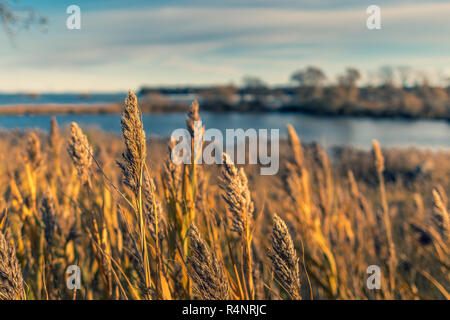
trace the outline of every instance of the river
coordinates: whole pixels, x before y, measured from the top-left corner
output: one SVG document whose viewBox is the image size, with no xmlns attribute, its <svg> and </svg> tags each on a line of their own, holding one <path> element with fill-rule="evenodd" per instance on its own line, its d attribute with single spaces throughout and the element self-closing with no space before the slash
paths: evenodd
<svg viewBox="0 0 450 320">
<path fill-rule="evenodd" d="M 430 120 L 381 119 L 347 117 L 331 117 L 308 115 L 297 113 L 226 113 L 204 112 L 200 114 L 206 128 L 217 128 L 225 133 L 225 129 L 249 128 L 262 129 L 279 129 L 281 138 L 287 135 L 286 124 L 292 124 L 304 142 L 316 141 L 328 148 L 335 146 L 354 146 L 366 149 L 370 147 L 372 139 L 377 139 L 383 147 L 399 147 L 414 146 L 422 148 L 445 149 L 450 149 L 450 123 L 446 121 Z M 145 114 L 143 118 L 145 130 L 148 136 L 154 135 L 162 137 L 169 137 L 172 131 L 178 128 L 184 128 L 186 116 L 184 113 L 168 113 L 166 114 Z M 110 132 L 120 133 L 120 115 L 110 114 L 86 115 L 78 115 L 66 114 L 57 116 L 58 123 L 63 126 L 75 121 L 85 127 L 94 126 Z M 18 128 L 23 129 L 30 128 L 49 129 L 50 115 L 9 115 L 0 117 L 0 128 L 7 129 Z"/>
</svg>

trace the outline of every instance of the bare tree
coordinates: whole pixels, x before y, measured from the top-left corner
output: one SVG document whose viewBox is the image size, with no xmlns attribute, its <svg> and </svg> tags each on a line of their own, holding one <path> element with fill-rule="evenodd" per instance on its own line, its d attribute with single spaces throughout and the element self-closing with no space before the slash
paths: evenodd
<svg viewBox="0 0 450 320">
<path fill-rule="evenodd" d="M 383 66 L 379 69 L 378 73 L 379 77 L 381 80 L 383 85 L 388 86 L 393 86 L 394 84 L 394 77 L 395 73 L 394 72 L 394 68 L 390 66 Z"/>
<path fill-rule="evenodd" d="M 267 86 L 264 81 L 257 77 L 253 76 L 244 76 L 242 82 L 243 80 L 244 87 L 247 89 L 259 89 L 266 88 Z"/>
<path fill-rule="evenodd" d="M 4 0 L 0 0 L 0 22 L 5 30 L 10 36 L 14 35 L 18 31 L 23 29 L 27 29 L 33 25 L 37 25 L 43 28 L 47 23 L 47 18 L 38 14 L 33 8 L 25 7 L 18 6 L 19 0 L 13 1 Z"/>
<path fill-rule="evenodd" d="M 411 79 L 412 73 L 412 68 L 409 66 L 400 66 L 397 68 L 401 83 L 402 87 L 404 88 L 407 86 Z"/>
<path fill-rule="evenodd" d="M 247 93 L 251 95 L 253 99 L 252 103 L 255 105 L 260 106 L 264 105 L 264 101 L 266 96 L 269 94 L 269 90 L 268 86 L 264 81 L 257 77 L 253 76 L 245 76 L 243 79 L 244 88 L 246 92 Z"/>
<path fill-rule="evenodd" d="M 306 69 L 297 71 L 292 74 L 291 79 L 292 81 L 297 82 L 300 86 L 313 87 L 317 87 L 322 86 L 325 81 L 327 78 L 324 72 L 320 69 L 316 67 L 312 66 L 308 66 Z"/>
<path fill-rule="evenodd" d="M 338 81 L 341 86 L 346 88 L 355 87 L 358 81 L 361 77 L 361 73 L 356 68 L 348 67 L 346 70 L 345 74 L 338 77 Z"/>
</svg>

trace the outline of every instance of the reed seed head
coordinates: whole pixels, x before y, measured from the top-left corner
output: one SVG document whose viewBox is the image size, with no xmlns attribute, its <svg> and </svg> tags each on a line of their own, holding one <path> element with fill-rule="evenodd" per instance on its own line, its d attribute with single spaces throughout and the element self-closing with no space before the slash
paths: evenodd
<svg viewBox="0 0 450 320">
<path fill-rule="evenodd" d="M 434 202 L 436 209 L 437 214 L 440 216 L 442 225 L 445 235 L 448 240 L 450 240 L 450 218 L 449 214 L 447 210 L 447 207 L 443 199 L 444 198 L 437 189 L 433 189 L 432 194 L 433 194 Z"/>
<path fill-rule="evenodd" d="M 205 131 L 205 127 L 202 124 L 199 114 L 199 106 L 197 101 L 194 101 L 191 106 L 188 112 L 186 122 L 187 128 L 193 141 L 192 148 L 193 163 L 198 163 L 198 160 L 201 155 L 203 144 L 203 136 Z"/>
<path fill-rule="evenodd" d="M 284 221 L 279 216 L 275 214 L 273 219 L 272 242 L 272 248 L 270 249 L 268 254 L 272 261 L 273 269 L 283 288 L 291 295 L 293 299 L 301 299 L 300 292 L 299 261 L 290 235 L 287 227 Z"/>
<path fill-rule="evenodd" d="M 303 166 L 304 160 L 304 154 L 302 145 L 301 141 L 292 125 L 288 124 L 287 127 L 289 139 L 289 142 L 294 154 L 294 157 L 296 165 L 300 168 Z"/>
<path fill-rule="evenodd" d="M 232 230 L 241 235 L 249 226 L 253 217 L 254 206 L 248 186 L 248 181 L 245 173 L 243 169 L 238 170 L 228 155 L 224 153 L 223 157 L 222 174 L 220 186 L 225 193 L 221 196 L 227 204 L 228 209 L 231 214 L 232 226 Z"/>
<path fill-rule="evenodd" d="M 57 227 L 55 202 L 52 194 L 50 189 L 48 189 L 41 201 L 41 210 L 42 218 L 44 225 L 44 233 L 46 241 L 49 246 L 52 246 Z"/>
<path fill-rule="evenodd" d="M 49 138 L 49 142 L 50 146 L 54 149 L 58 149 L 60 145 L 60 134 L 58 124 L 56 118 L 53 116 L 52 115 L 51 121 Z"/>
<path fill-rule="evenodd" d="M 139 109 L 136 95 L 130 90 L 125 101 L 125 107 L 122 116 L 121 123 L 123 136 L 126 148 L 122 155 L 122 162 L 118 162 L 124 177 L 124 184 L 126 185 L 137 195 L 143 171 L 144 163 L 146 155 L 146 142 L 145 133 L 143 129 L 143 125 Z"/>
<path fill-rule="evenodd" d="M 92 162 L 91 156 L 93 152 L 91 147 L 86 137 L 77 123 L 73 122 L 71 124 L 71 135 L 67 149 L 70 157 L 74 165 L 83 184 L 89 182 L 89 170 L 91 166 Z"/>
<path fill-rule="evenodd" d="M 41 164 L 42 163 L 42 159 L 40 141 L 36 134 L 33 131 L 29 136 L 28 138 L 26 152 L 26 157 L 27 161 L 34 169 L 38 168 Z"/>
<path fill-rule="evenodd" d="M 179 163 L 178 159 L 172 159 L 178 155 L 172 155 L 172 151 L 176 144 L 175 140 L 171 138 L 168 145 L 169 153 L 169 158 L 165 161 L 164 170 L 164 176 L 170 189 L 174 191 L 181 185 L 182 177 L 182 166 L 174 162 Z"/>
<path fill-rule="evenodd" d="M 229 288 L 227 279 L 222 265 L 218 260 L 214 252 L 209 249 L 205 241 L 201 237 L 197 228 L 193 224 L 189 231 L 189 237 L 190 241 L 189 245 L 191 254 L 188 258 L 188 262 L 190 266 L 189 274 L 195 284 L 194 288 L 196 293 L 203 299 L 208 300 L 224 300 L 229 299 Z"/>
<path fill-rule="evenodd" d="M 192 103 L 187 114 L 186 124 L 189 132 L 190 132 L 192 138 L 193 137 L 195 136 L 197 131 L 198 131 L 196 127 L 196 122 L 200 121 L 199 110 L 199 106 L 197 100 L 196 100 L 192 102 Z"/>
<path fill-rule="evenodd" d="M 385 161 L 382 153 L 381 148 L 377 140 L 373 139 L 375 140 L 372 141 L 373 153 L 375 160 L 375 165 L 378 173 L 380 174 L 384 171 L 385 167 Z"/>
<path fill-rule="evenodd" d="M 24 300 L 26 299 L 24 287 L 24 283 L 19 263 L 18 263 L 14 246 L 7 240 L 4 234 L 0 230 L 0 300 Z"/>
<path fill-rule="evenodd" d="M 145 201 L 144 204 L 144 214 L 146 218 L 150 233 L 151 237 L 156 241 L 160 241 L 163 236 L 164 232 L 163 228 L 164 224 L 162 212 L 162 207 L 161 202 L 157 199 L 156 194 L 156 188 L 153 180 L 145 175 L 144 184 L 144 189 L 143 187 Z"/>
</svg>

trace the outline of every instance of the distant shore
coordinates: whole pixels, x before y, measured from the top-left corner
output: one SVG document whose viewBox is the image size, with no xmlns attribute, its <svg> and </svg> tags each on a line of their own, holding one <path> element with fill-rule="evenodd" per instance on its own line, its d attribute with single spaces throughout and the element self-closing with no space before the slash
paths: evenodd
<svg viewBox="0 0 450 320">
<path fill-rule="evenodd" d="M 74 114 L 79 115 L 84 114 L 88 115 L 109 114 L 120 114 L 123 110 L 123 105 L 119 103 L 106 103 L 102 104 L 13 104 L 0 106 L 0 115 L 51 115 Z M 450 121 L 450 116 L 444 117 L 410 116 L 410 114 L 406 114 L 391 112 L 372 112 L 366 109 L 358 110 L 352 110 L 355 112 L 330 112 L 321 108 L 316 109 L 310 108 L 305 108 L 294 106 L 281 109 L 274 109 L 258 108 L 257 110 L 245 107 L 225 108 L 216 108 L 211 105 L 205 104 L 202 109 L 209 112 L 234 112 L 257 113 L 297 113 L 310 114 L 318 116 L 349 117 L 358 117 L 387 119 L 391 118 L 402 119 L 419 119 L 442 120 Z M 155 113 L 175 113 L 186 112 L 189 104 L 183 103 L 154 104 L 144 103 L 140 105 L 142 113 L 146 114 Z"/>
<path fill-rule="evenodd" d="M 63 114 L 119 114 L 123 111 L 123 107 L 120 103 L 112 104 L 37 104 L 15 105 L 8 105 L 0 106 L 0 115 L 41 115 L 56 114 L 54 115 Z M 140 106 L 143 113 L 183 112 L 184 112 L 188 109 L 188 107 L 180 104 L 162 105 L 153 105 L 145 104 Z"/>
</svg>

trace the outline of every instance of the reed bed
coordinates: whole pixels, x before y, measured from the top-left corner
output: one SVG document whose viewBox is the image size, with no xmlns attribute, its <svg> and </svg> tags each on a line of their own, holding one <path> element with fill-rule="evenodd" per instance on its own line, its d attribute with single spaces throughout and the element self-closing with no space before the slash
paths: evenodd
<svg viewBox="0 0 450 320">
<path fill-rule="evenodd" d="M 174 164 L 169 156 L 176 142 L 146 139 L 137 97 L 130 90 L 122 114 L 122 136 L 83 129 L 73 122 L 68 130 L 60 130 L 56 120 L 52 119 L 49 134 L 35 131 L 1 132 L 0 137 L 1 154 L 0 191 L 3 196 L 0 202 L 0 299 L 345 299 L 450 299 L 450 230 L 448 203 L 450 180 L 449 153 L 395 152 L 383 149 L 374 140 L 372 153 L 340 150 L 332 160 L 319 144 L 304 145 L 292 126 L 288 127 L 289 143 L 282 143 L 280 173 L 275 176 L 259 176 L 258 165 L 238 166 L 224 153 L 224 165 L 200 165 L 195 161 L 204 144 L 192 145 L 192 164 Z M 194 102 L 188 112 L 186 124 L 192 136 L 201 137 L 205 129 L 196 125 L 200 119 L 199 105 Z M 367 286 L 367 267 L 375 264 L 381 269 L 381 289 L 372 289 Z M 77 265 L 81 272 L 81 288 L 67 287 L 67 267 Z M 406 168 L 409 162 L 400 160 L 401 156 L 415 162 L 420 170 Z"/>
</svg>

